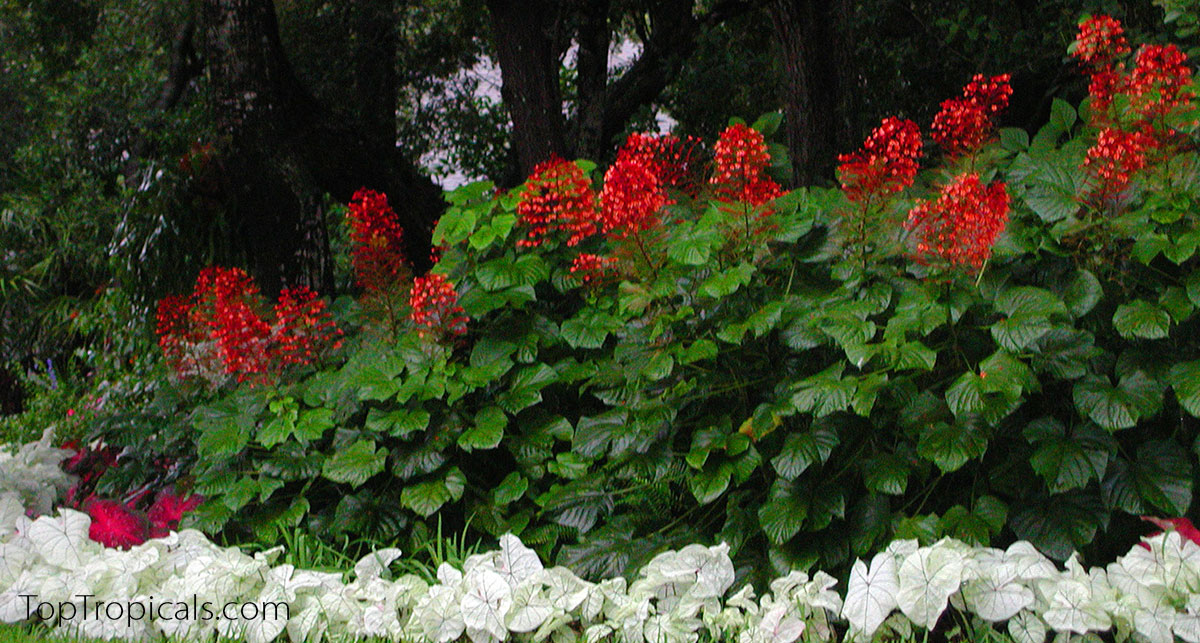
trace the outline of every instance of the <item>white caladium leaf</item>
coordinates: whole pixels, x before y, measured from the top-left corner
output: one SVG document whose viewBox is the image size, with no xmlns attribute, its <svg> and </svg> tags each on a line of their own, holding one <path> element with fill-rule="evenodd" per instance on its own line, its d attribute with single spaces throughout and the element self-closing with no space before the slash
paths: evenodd
<svg viewBox="0 0 1200 643">
<path fill-rule="evenodd" d="M 1200 548 L 1189 540 L 1182 538 L 1178 532 L 1170 531 L 1143 541 L 1148 547 L 1135 547 L 1125 556 L 1118 561 L 1129 573 L 1132 577 L 1144 584 L 1159 584 L 1166 587 L 1182 585 L 1191 586 L 1200 585 Z"/>
<path fill-rule="evenodd" d="M 531 639 L 534 643 L 538 643 L 552 637 L 560 640 L 561 632 L 569 633 L 570 637 L 566 640 L 574 641 L 577 637 L 574 630 L 571 626 L 575 618 L 566 612 L 556 609 L 546 618 L 533 634 Z"/>
<path fill-rule="evenodd" d="M 505 623 L 507 630 L 520 633 L 535 631 L 556 610 L 543 591 L 542 583 L 533 583 L 527 582 L 517 587 L 512 594 L 512 602 Z"/>
<path fill-rule="evenodd" d="M 495 569 L 510 587 L 514 588 L 524 580 L 544 570 L 543 565 L 535 552 L 527 547 L 515 536 L 511 534 L 505 534 L 500 539 L 500 550 Z"/>
<path fill-rule="evenodd" d="M 898 568 L 899 588 L 896 599 L 899 608 L 913 623 L 931 630 L 948 604 L 949 597 L 959 589 L 965 565 L 962 554 L 939 544 L 919 549 L 905 560 Z"/>
<path fill-rule="evenodd" d="M 898 563 L 915 553 L 919 548 L 919 543 L 916 539 L 893 540 L 884 551 L 896 558 Z"/>
<path fill-rule="evenodd" d="M 1179 614 L 1175 617 L 1172 629 L 1174 634 L 1188 643 L 1200 643 L 1200 616 L 1189 614 Z"/>
<path fill-rule="evenodd" d="M 895 557 L 887 551 L 875 556 L 872 560 L 870 568 L 861 560 L 856 561 L 852 568 L 842 614 L 856 631 L 864 637 L 869 639 L 897 605 L 897 595 L 899 591 L 899 582 Z"/>
<path fill-rule="evenodd" d="M 1026 541 L 1019 541 L 1009 546 L 1005 552 L 1008 558 L 1017 567 L 1017 578 L 1024 580 L 1055 578 L 1058 574 L 1058 570 L 1052 561 L 1042 554 L 1030 543 Z"/>
<path fill-rule="evenodd" d="M 286 630 L 290 641 L 300 641 L 321 640 L 328 626 L 322 618 L 319 603 L 313 602 L 291 618 L 288 622 Z M 430 641 L 441 643 L 453 639 L 446 639 L 442 641 L 429 637 Z"/>
<path fill-rule="evenodd" d="M 49 563 L 65 569 L 70 569 L 80 567 L 97 552 L 100 546 L 89 539 L 88 532 L 91 522 L 89 517 L 85 514 L 71 510 L 62 510 L 57 518 L 45 516 L 39 517 L 29 526 L 29 537 L 38 553 Z"/>
<path fill-rule="evenodd" d="M 6 589 L 18 580 L 21 574 L 35 563 L 36 557 L 25 545 L 16 543 L 1 543 L 0 548 L 0 589 Z"/>
<path fill-rule="evenodd" d="M 455 568 L 448 563 L 442 563 L 438 568 L 436 577 L 439 583 L 442 585 L 461 589 L 463 581 L 463 572 Z"/>
<path fill-rule="evenodd" d="M 489 630 L 467 627 L 466 632 L 467 636 L 472 643 L 498 643 L 503 640 L 494 636 Z"/>
<path fill-rule="evenodd" d="M 457 590 L 443 585 L 431 587 L 426 596 L 419 602 L 415 612 L 419 617 L 419 626 L 424 637 L 433 643 L 446 643 L 457 639 L 463 635 L 465 628 L 460 606 L 461 596 Z"/>
<path fill-rule="evenodd" d="M 823 571 L 818 571 L 798 592 L 794 592 L 790 597 L 794 602 L 808 606 L 814 609 L 824 609 L 833 614 L 841 613 L 843 603 L 842 598 L 834 589 L 837 583 L 837 579 Z"/>
<path fill-rule="evenodd" d="M 555 608 L 567 612 L 575 611 L 587 599 L 590 584 L 583 581 L 568 570 L 561 567 L 556 567 L 545 570 L 542 580 L 546 588 L 546 595 Z"/>
<path fill-rule="evenodd" d="M 588 627 L 584 632 L 584 643 L 601 643 L 613 639 L 614 630 L 611 626 L 604 624 L 598 624 Z"/>
<path fill-rule="evenodd" d="M 505 625 L 505 618 L 512 605 L 512 589 L 501 575 L 485 568 L 477 568 L 465 579 L 466 589 L 460 601 L 462 616 L 466 627 L 484 631 L 501 640 L 507 637 L 507 629 Z"/>
<path fill-rule="evenodd" d="M 763 613 L 762 618 L 757 627 L 755 639 L 767 643 L 793 643 L 801 637 L 805 629 L 805 623 L 797 618 L 795 616 L 786 604 L 778 604 Z"/>
<path fill-rule="evenodd" d="M 1173 607 L 1164 603 L 1153 605 L 1145 606 L 1135 611 L 1133 617 L 1133 626 L 1137 633 L 1146 638 L 1149 643 L 1174 643 L 1175 638 L 1173 631 L 1177 617 L 1177 613 Z"/>
<path fill-rule="evenodd" d="M 0 493 L 0 538 L 3 538 L 14 531 L 14 527 L 18 519 L 25 514 L 25 509 L 18 494 L 14 492 Z"/>
<path fill-rule="evenodd" d="M 354 568 L 356 578 L 361 579 L 380 577 L 383 571 L 394 561 L 400 557 L 402 553 L 400 549 L 396 548 L 385 548 L 373 552 L 367 555 L 357 562 Z"/>
<path fill-rule="evenodd" d="M 1048 630 L 1046 625 L 1035 613 L 1024 611 L 1019 613 L 1009 620 L 1007 628 L 1010 635 L 1016 643 L 1044 643 Z"/>
<path fill-rule="evenodd" d="M 1108 615 L 1093 599 L 1090 584 L 1075 579 L 1064 579 L 1057 583 L 1049 597 L 1049 604 L 1042 614 L 1043 620 L 1052 628 L 1061 632 L 1067 631 L 1079 634 L 1084 634 L 1090 631 L 1100 631 L 1108 629 L 1113 625 Z"/>
<path fill-rule="evenodd" d="M 983 619 L 994 622 L 1007 620 L 1034 603 L 1035 598 L 1032 590 L 1021 584 L 1013 582 L 1001 583 L 989 578 L 980 578 L 965 583 L 962 589 L 962 595 L 967 608 Z"/>
</svg>

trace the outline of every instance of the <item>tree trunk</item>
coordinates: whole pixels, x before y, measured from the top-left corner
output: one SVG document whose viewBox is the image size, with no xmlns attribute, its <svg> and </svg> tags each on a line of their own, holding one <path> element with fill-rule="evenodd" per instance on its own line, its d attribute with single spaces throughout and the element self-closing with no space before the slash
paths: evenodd
<svg viewBox="0 0 1200 643">
<path fill-rule="evenodd" d="M 599 160 L 604 154 L 609 141 L 604 140 L 604 122 L 607 105 L 607 76 L 608 52 L 611 36 L 608 20 L 610 0 L 582 0 L 580 27 L 578 31 L 577 84 L 578 101 L 575 118 L 571 126 L 574 156 Z"/>
<path fill-rule="evenodd" d="M 566 156 L 565 125 L 562 113 L 562 101 L 558 85 L 558 65 L 549 31 L 553 13 L 551 5 L 543 1 L 488 0 L 487 5 L 491 18 L 493 38 L 502 75 L 502 97 L 510 115 L 513 125 L 511 141 L 516 154 L 522 177 L 527 176 L 537 164 L 555 155 Z"/>
<path fill-rule="evenodd" d="M 269 0 L 203 0 L 201 7 L 205 61 L 210 81 L 214 120 L 222 138 L 219 152 L 231 241 L 264 291 L 272 293 L 287 285 L 306 285 L 324 292 L 332 291 L 332 265 L 322 203 L 325 192 L 344 202 L 361 186 L 387 192 L 394 202 L 404 202 L 406 207 L 396 209 L 406 230 L 409 257 L 419 271 L 427 266 L 431 223 L 442 210 L 440 190 L 397 154 L 394 144 L 394 125 L 376 123 L 368 130 L 338 120 L 299 83 L 281 46 L 273 3 Z M 395 72 L 390 64 L 380 63 L 383 76 Z M 378 100 L 394 100 L 395 92 Z M 370 113 L 388 109 L 386 103 Z M 366 64 L 359 71 L 369 73 Z"/>
<path fill-rule="evenodd" d="M 788 146 L 793 166 L 793 180 L 796 185 L 805 185 L 830 176 L 838 153 L 853 147 L 854 129 L 851 120 L 855 112 L 851 103 L 854 77 L 850 49 L 849 19 L 852 8 L 848 0 L 773 0 L 770 7 L 778 43 L 781 49 L 787 78 L 785 116 Z"/>
</svg>

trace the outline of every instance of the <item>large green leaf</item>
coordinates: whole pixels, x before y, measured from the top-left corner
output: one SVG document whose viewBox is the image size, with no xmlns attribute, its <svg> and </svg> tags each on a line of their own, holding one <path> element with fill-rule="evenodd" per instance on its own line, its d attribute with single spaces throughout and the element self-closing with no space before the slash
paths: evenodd
<svg viewBox="0 0 1200 643">
<path fill-rule="evenodd" d="M 508 423 L 508 419 L 503 410 L 497 406 L 491 406 L 483 409 L 475 415 L 473 428 L 467 430 L 458 438 L 458 445 L 468 451 L 479 449 L 492 449 L 499 445 L 504 435 L 504 430 Z"/>
<path fill-rule="evenodd" d="M 356 488 L 383 470 L 388 451 L 386 448 L 378 448 L 374 441 L 367 439 L 359 439 L 353 443 L 338 449 L 331 458 L 326 461 L 322 471 L 324 477 L 334 482 L 350 484 Z"/>
<path fill-rule="evenodd" d="M 564 322 L 561 327 L 561 334 L 564 340 L 573 348 L 600 348 L 609 334 L 622 327 L 622 322 L 617 318 L 611 315 L 592 308 L 586 308 L 575 317 Z"/>
<path fill-rule="evenodd" d="M 932 462 L 945 473 L 959 469 L 970 460 L 982 456 L 987 448 L 987 435 L 975 422 L 966 422 L 952 425 L 942 422 L 926 427 L 920 434 L 917 451 L 921 457 Z"/>
<path fill-rule="evenodd" d="M 1192 488 L 1194 479 L 1191 462 L 1185 449 L 1172 441 L 1164 440 L 1155 440 L 1143 444 L 1138 448 L 1137 459 L 1134 465 L 1134 479 L 1140 496 L 1147 502 L 1169 516 L 1183 516 L 1187 511 L 1192 501 Z"/>
<path fill-rule="evenodd" d="M 890 453 L 884 453 L 864 460 L 862 464 L 864 483 L 868 490 L 890 495 L 904 495 L 910 471 L 908 463 L 898 456 Z"/>
<path fill-rule="evenodd" d="M 758 509 L 759 524 L 770 542 L 776 544 L 785 543 L 799 532 L 808 514 L 809 504 L 806 496 L 789 483 L 776 483 L 772 488 L 769 499 Z"/>
<path fill-rule="evenodd" d="M 1168 337 L 1171 318 L 1167 311 L 1158 305 L 1139 300 L 1129 303 L 1119 305 L 1113 316 L 1113 327 L 1125 338 L 1160 339 Z"/>
<path fill-rule="evenodd" d="M 1048 557 L 1063 561 L 1075 551 L 1091 543 L 1100 524 L 1100 520 L 1105 512 L 1098 498 L 1083 491 L 1075 491 L 1037 500 L 1024 500 L 1014 507 L 1009 525 L 1018 538 L 1028 541 Z"/>
<path fill-rule="evenodd" d="M 201 457 L 215 457 L 237 453 L 245 448 L 254 433 L 257 415 L 266 403 L 244 404 L 240 398 L 228 398 L 209 405 L 199 406 L 192 414 L 191 419 L 199 434 L 197 441 L 197 451 Z"/>
<path fill-rule="evenodd" d="M 1171 386 L 1180 405 L 1190 414 L 1194 417 L 1200 417 L 1200 360 L 1177 363 L 1171 368 L 1168 378 Z"/>
<path fill-rule="evenodd" d="M 1109 457 L 1108 451 L 1086 445 L 1069 437 L 1044 439 L 1030 460 L 1031 467 L 1045 480 L 1050 492 L 1057 493 L 1083 487 L 1094 477 L 1099 482 L 1104 476 Z"/>
<path fill-rule="evenodd" d="M 813 464 L 826 461 L 839 443 L 838 434 L 826 427 L 816 427 L 806 432 L 789 434 L 779 454 L 771 460 L 771 464 L 779 475 L 784 479 L 791 480 L 797 477 Z"/>
<path fill-rule="evenodd" d="M 700 472 L 693 475 L 689 481 L 689 486 L 696 500 L 701 504 L 707 504 L 715 500 L 728 489 L 733 472 L 733 465 L 727 462 L 710 463 Z"/>
</svg>

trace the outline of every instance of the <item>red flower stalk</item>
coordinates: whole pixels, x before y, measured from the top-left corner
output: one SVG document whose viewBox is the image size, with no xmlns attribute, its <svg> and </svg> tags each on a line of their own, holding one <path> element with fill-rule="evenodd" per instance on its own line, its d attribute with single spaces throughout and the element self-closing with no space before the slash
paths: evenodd
<svg viewBox="0 0 1200 643">
<path fill-rule="evenodd" d="M 304 286 L 282 290 L 274 309 L 275 320 L 271 333 L 273 355 L 281 365 L 298 365 L 312 363 L 322 350 L 339 347 L 341 334 L 327 309 L 325 301 L 318 298 L 315 292 Z"/>
<path fill-rule="evenodd" d="M 349 204 L 346 220 L 350 228 L 350 237 L 354 246 L 352 250 L 354 267 L 359 286 L 372 293 L 387 290 L 408 274 L 408 267 L 404 252 L 403 231 L 395 213 L 388 204 L 386 195 L 363 188 L 354 194 Z"/>
<path fill-rule="evenodd" d="M 678 189 L 693 199 L 698 195 L 702 180 L 700 176 L 704 163 L 702 141 L 693 137 L 679 138 L 673 135 L 656 136 L 642 133 L 631 133 L 618 153 L 617 159 L 626 158 L 633 159 L 645 165 L 655 176 L 663 187 Z"/>
<path fill-rule="evenodd" d="M 659 211 L 667 204 L 668 199 L 658 179 L 642 160 L 631 156 L 618 158 L 605 174 L 604 185 L 599 197 L 604 232 L 612 237 L 624 238 L 649 229 L 657 224 Z"/>
<path fill-rule="evenodd" d="M 574 259 L 570 268 L 570 273 L 586 285 L 601 281 L 609 275 L 617 261 L 615 258 L 586 253 L 582 253 Z"/>
<path fill-rule="evenodd" d="M 196 340 L 191 315 L 192 303 L 185 297 L 177 295 L 169 295 L 158 302 L 156 314 L 156 332 L 159 337 L 159 344 L 169 365 L 177 372 L 191 369 L 186 350 L 189 340 Z"/>
<path fill-rule="evenodd" d="M 245 381 L 250 375 L 266 373 L 269 361 L 267 343 L 271 333 L 270 325 L 254 310 L 259 296 L 259 289 L 241 268 L 220 269 L 213 282 L 214 304 L 214 316 L 209 322 L 227 372 L 238 375 L 239 381 Z"/>
<path fill-rule="evenodd" d="M 990 117 L 1007 108 L 1013 90 L 1009 84 L 1010 75 L 1004 74 L 989 79 L 977 74 L 964 88 L 962 97 L 948 100 L 942 103 L 940 112 L 935 116 L 931 129 L 931 136 L 943 149 L 948 157 L 952 158 L 975 152 L 986 143 L 994 127 Z"/>
<path fill-rule="evenodd" d="M 859 151 L 837 156 L 840 164 L 838 172 L 843 191 L 852 203 L 865 205 L 911 186 L 918 169 L 918 160 L 921 155 L 921 137 L 917 125 L 911 121 L 888 116 L 868 137 Z"/>
<path fill-rule="evenodd" d="M 1091 108 L 1092 114 L 1103 117 L 1109 109 L 1116 94 L 1124 92 L 1128 81 L 1123 74 L 1123 68 L 1119 66 L 1115 68 L 1105 68 L 1098 70 L 1091 74 L 1089 85 L 1089 93 L 1092 99 Z"/>
<path fill-rule="evenodd" d="M 1133 109 L 1145 120 L 1150 120 L 1167 114 L 1181 104 L 1194 97 L 1186 88 L 1191 81 L 1192 71 L 1187 65 L 1187 56 L 1173 44 L 1163 45 L 1146 45 L 1139 50 L 1135 58 L 1135 65 L 1127 84 Z"/>
<path fill-rule="evenodd" d="M 410 318 L 419 326 L 424 327 L 418 330 L 423 337 L 431 331 L 439 335 L 462 335 L 466 333 L 467 318 L 462 307 L 457 305 L 457 292 L 442 274 L 431 273 L 423 277 L 414 278 L 409 301 L 411 308 Z"/>
<path fill-rule="evenodd" d="M 722 200 L 746 203 L 757 206 L 779 196 L 782 192 L 777 183 L 765 174 L 770 158 L 763 134 L 741 123 L 725 128 L 714 148 L 715 171 L 709 182 L 716 187 L 717 197 Z"/>
<path fill-rule="evenodd" d="M 145 543 L 148 536 L 148 527 L 145 519 L 125 505 L 111 500 L 103 500 L 92 498 L 85 503 L 84 510 L 92 519 L 89 529 L 89 538 L 106 547 L 124 549 Z"/>
<path fill-rule="evenodd" d="M 568 233 L 567 246 L 574 246 L 598 230 L 598 218 L 596 210 L 596 196 L 582 170 L 574 163 L 558 158 L 553 158 L 536 166 L 520 195 L 517 206 L 518 222 L 529 228 L 527 238 L 518 241 L 518 245 L 524 247 L 535 247 L 543 244 L 546 238 L 552 231 L 561 230 Z"/>
<path fill-rule="evenodd" d="M 1141 132 L 1127 132 L 1114 128 L 1106 128 L 1100 132 L 1096 144 L 1089 149 L 1083 164 L 1084 169 L 1092 176 L 1095 182 L 1091 191 L 1102 201 L 1115 197 L 1126 189 L 1134 174 L 1144 168 L 1147 162 L 1147 150 L 1153 147 L 1155 143 L 1149 136 Z"/>
<path fill-rule="evenodd" d="M 945 186 L 936 200 L 921 202 L 910 211 L 905 227 L 914 231 L 917 239 L 915 257 L 918 262 L 925 264 L 941 261 L 953 266 L 972 266 L 978 270 L 990 255 L 995 241 L 1008 220 L 1009 198 L 1004 183 L 997 183 L 984 187 L 978 174 L 964 174 Z"/>
<path fill-rule="evenodd" d="M 1123 27 L 1120 22 L 1110 16 L 1101 14 L 1092 17 L 1080 23 L 1080 29 L 1073 46 L 1072 54 L 1082 64 L 1095 70 L 1099 70 L 1110 67 L 1119 58 L 1130 52 L 1130 46 L 1124 35 Z"/>
</svg>

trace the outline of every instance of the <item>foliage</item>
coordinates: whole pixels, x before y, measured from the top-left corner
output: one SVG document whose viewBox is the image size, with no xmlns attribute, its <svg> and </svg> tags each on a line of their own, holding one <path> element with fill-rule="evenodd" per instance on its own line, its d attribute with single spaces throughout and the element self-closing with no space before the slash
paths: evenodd
<svg viewBox="0 0 1200 643">
<path fill-rule="evenodd" d="M 104 548 L 89 539 L 90 518 L 70 509 L 31 518 L 7 480 L 0 480 L 0 546 L 5 550 L 5 574 L 0 577 L 0 620 L 8 624 L 30 620 L 22 596 L 32 595 L 59 614 L 53 631 L 109 639 L 134 639 L 162 635 L 196 640 L 213 634 L 242 637 L 251 643 L 344 634 L 443 643 L 462 639 L 503 641 L 530 635 L 535 640 L 695 641 L 699 639 L 793 643 L 798 640 L 870 640 L 874 637 L 912 639 L 914 628 L 929 630 L 952 618 L 975 639 L 996 636 L 995 626 L 1006 621 L 1008 634 L 1019 643 L 1043 642 L 1049 631 L 1079 634 L 1114 630 L 1121 639 L 1132 632 L 1151 641 L 1200 640 L 1195 588 L 1200 581 L 1200 546 L 1175 531 L 1156 534 L 1108 566 L 1085 569 L 1073 554 L 1062 570 L 1025 541 L 1003 550 L 969 545 L 947 537 L 925 547 L 912 540 L 896 540 L 869 561 L 855 560 L 844 594 L 834 590 L 838 580 L 824 572 L 793 571 L 772 581 L 760 598 L 749 585 L 730 595 L 736 577 L 726 544 L 710 547 L 695 544 L 658 554 L 629 582 L 620 577 L 591 584 L 562 567 L 546 568 L 535 552 L 509 533 L 499 538 L 499 549 L 471 555 L 459 565 L 441 563 L 433 579 L 390 571 L 403 554 L 396 548 L 381 548 L 356 561 L 351 582 L 342 573 L 315 571 L 276 562 L 282 547 L 249 555 L 236 548 L 220 548 L 194 530 L 177 531 L 124 551 Z M 256 606 L 253 618 L 203 619 L 198 611 L 167 619 L 145 618 L 147 596 L 161 604 L 200 605 L 215 611 L 231 604 Z M 121 605 L 128 618 L 78 618 L 87 605 L 82 597 Z M 266 608 L 286 603 L 286 613 Z M 135 603 L 144 611 L 134 618 Z"/>
</svg>

